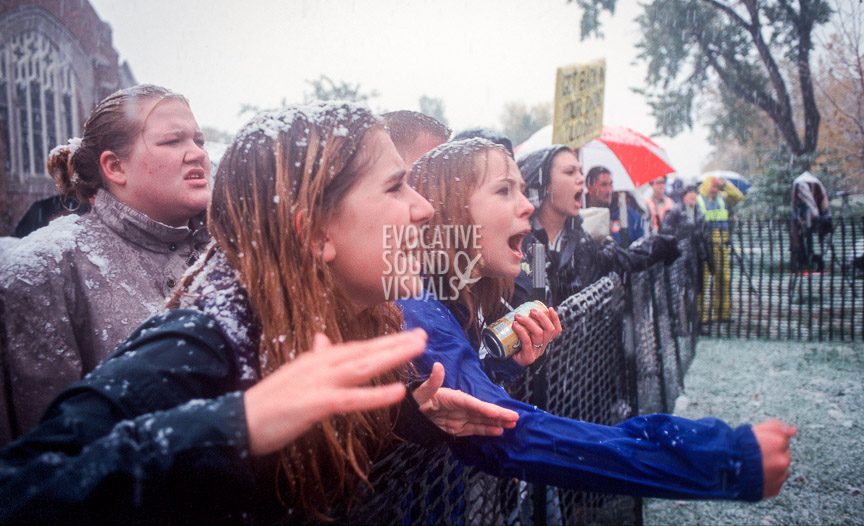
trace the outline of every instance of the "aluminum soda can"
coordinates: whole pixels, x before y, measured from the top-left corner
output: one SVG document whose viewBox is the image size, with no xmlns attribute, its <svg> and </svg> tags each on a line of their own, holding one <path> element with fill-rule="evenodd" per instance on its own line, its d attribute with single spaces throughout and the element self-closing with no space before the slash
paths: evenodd
<svg viewBox="0 0 864 526">
<path fill-rule="evenodd" d="M 515 309 L 486 327 L 482 332 L 482 340 L 483 344 L 491 355 L 500 358 L 508 358 L 519 351 L 521 348 L 521 343 L 517 334 L 513 331 L 512 326 L 517 314 L 525 316 L 529 316 L 531 311 L 535 309 L 545 313 L 549 309 L 543 302 L 536 300 L 528 302 L 522 304 Z"/>
</svg>

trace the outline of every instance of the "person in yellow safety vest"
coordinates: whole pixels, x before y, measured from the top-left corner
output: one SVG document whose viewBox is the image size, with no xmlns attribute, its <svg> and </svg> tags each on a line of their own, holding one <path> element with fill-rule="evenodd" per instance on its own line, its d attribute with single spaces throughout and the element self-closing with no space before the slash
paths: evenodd
<svg viewBox="0 0 864 526">
<path fill-rule="evenodd" d="M 651 181 L 650 184 L 652 191 L 651 195 L 646 198 L 645 203 L 649 212 L 651 233 L 656 235 L 660 231 L 666 212 L 674 206 L 674 201 L 666 195 L 666 177 L 664 176 Z"/>
<path fill-rule="evenodd" d="M 733 185 L 720 177 L 708 176 L 700 186 L 697 201 L 697 206 L 705 219 L 710 238 L 714 268 L 712 273 L 706 266 L 703 281 L 703 292 L 710 287 L 711 295 L 710 309 L 704 307 L 701 293 L 698 303 L 701 310 L 701 322 L 705 324 L 715 321 L 729 321 L 731 286 L 731 257 L 729 224 L 730 208 L 742 200 L 745 195 Z"/>
</svg>

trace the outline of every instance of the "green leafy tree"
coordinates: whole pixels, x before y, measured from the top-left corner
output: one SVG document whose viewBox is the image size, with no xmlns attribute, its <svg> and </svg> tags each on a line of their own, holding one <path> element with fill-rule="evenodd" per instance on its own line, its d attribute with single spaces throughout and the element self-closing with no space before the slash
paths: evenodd
<svg viewBox="0 0 864 526">
<path fill-rule="evenodd" d="M 434 118 L 445 125 L 449 124 L 445 114 L 445 105 L 443 99 L 436 97 L 431 97 L 424 95 L 419 98 L 419 104 L 420 112 Z"/>
<path fill-rule="evenodd" d="M 616 0 L 567 0 L 577 4 L 581 9 L 583 14 L 581 20 L 580 26 L 581 34 L 583 39 L 591 35 L 602 36 L 602 29 L 600 17 L 604 10 L 614 14 Z"/>
<path fill-rule="evenodd" d="M 641 29 L 638 58 L 647 63 L 646 87 L 638 91 L 646 96 L 661 133 L 673 136 L 693 126 L 694 108 L 705 93 L 713 89 L 724 110 L 713 115 L 712 129 L 717 134 L 743 136 L 754 120 L 768 118 L 778 132 L 788 152 L 805 163 L 812 162 L 818 143 L 820 115 L 817 105 L 810 63 L 814 29 L 830 20 L 831 8 L 825 0 L 741 0 L 737 2 L 714 0 L 654 0 L 643 5 L 643 12 L 637 19 Z M 603 11 L 614 12 L 615 0 L 576 0 L 586 10 L 582 22 L 582 36 L 600 35 L 601 24 L 599 16 Z M 794 74 L 788 74 L 784 64 L 789 64 Z"/>
<path fill-rule="evenodd" d="M 528 108 L 523 102 L 515 101 L 507 102 L 502 111 L 500 119 L 503 133 L 511 140 L 514 146 L 524 141 L 538 130 L 551 122 L 551 103 L 542 103 L 536 104 Z"/>
<path fill-rule="evenodd" d="M 379 93 L 374 90 L 367 92 L 363 91 L 360 83 L 353 84 L 345 81 L 335 81 L 324 74 L 315 79 L 306 81 L 311 87 L 311 91 L 304 94 L 305 102 L 310 102 L 314 100 L 329 101 L 348 101 L 366 103 L 371 99 L 378 97 Z"/>
</svg>

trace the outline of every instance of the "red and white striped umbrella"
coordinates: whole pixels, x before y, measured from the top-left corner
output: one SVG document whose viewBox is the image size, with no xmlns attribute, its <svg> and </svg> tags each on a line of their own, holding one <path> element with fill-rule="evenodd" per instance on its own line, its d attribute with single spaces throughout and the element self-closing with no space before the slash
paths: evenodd
<svg viewBox="0 0 864 526">
<path fill-rule="evenodd" d="M 629 128 L 614 126 L 603 126 L 600 137 L 589 142 L 579 150 L 585 175 L 593 166 L 602 165 L 611 171 L 614 190 L 632 190 L 645 183 L 676 171 L 664 150 L 648 137 Z M 540 130 L 516 148 L 516 153 L 520 155 L 551 144 L 552 130 L 550 125 Z"/>
</svg>

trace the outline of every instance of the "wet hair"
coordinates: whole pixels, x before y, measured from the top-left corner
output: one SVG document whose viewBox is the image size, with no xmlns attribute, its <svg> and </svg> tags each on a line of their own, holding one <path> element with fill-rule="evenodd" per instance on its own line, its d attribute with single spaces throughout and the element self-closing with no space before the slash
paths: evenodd
<svg viewBox="0 0 864 526">
<path fill-rule="evenodd" d="M 545 199 L 547 188 L 551 178 L 551 170 L 554 159 L 560 152 L 567 151 L 576 154 L 569 146 L 561 144 L 556 144 L 530 152 L 522 156 L 518 159 L 517 164 L 524 179 L 528 190 L 533 194 L 537 193 L 535 207 L 539 208 L 540 202 Z"/>
<path fill-rule="evenodd" d="M 485 139 L 474 138 L 442 144 L 416 161 L 409 177 L 409 183 L 419 193 L 431 202 L 435 211 L 428 224 L 431 228 L 425 229 L 426 242 L 431 244 L 436 226 L 455 225 L 469 226 L 475 224 L 475 220 L 471 215 L 469 206 L 471 195 L 488 179 L 489 161 L 491 155 L 510 156 L 505 148 Z M 443 301 L 458 306 L 457 312 L 463 315 L 463 328 L 479 340 L 480 330 L 477 314 L 481 309 L 486 319 L 495 319 L 506 313 L 500 298 L 509 298 L 513 293 L 513 279 L 484 277 L 477 282 L 459 291 L 458 299 Z M 450 262 L 443 283 L 450 283 L 451 278 L 459 279 L 454 270 L 457 254 L 463 252 L 473 259 L 477 254 L 476 246 L 480 241 L 470 236 L 455 236 L 457 243 L 453 243 L 445 249 Z M 485 263 L 480 259 L 480 269 Z"/>
<path fill-rule="evenodd" d="M 408 110 L 399 110 L 381 114 L 386 129 L 400 154 L 404 153 L 405 149 L 414 143 L 420 135 L 424 133 L 441 139 L 441 142 L 446 142 L 453 131 L 435 118 L 419 112 Z"/>
<path fill-rule="evenodd" d="M 120 90 L 103 99 L 92 112 L 85 123 L 83 135 L 80 139 L 71 139 L 69 144 L 57 146 L 50 152 L 46 164 L 48 172 L 54 180 L 59 194 L 65 199 L 74 198 L 80 203 L 85 203 L 105 186 L 100 166 L 100 155 L 106 151 L 112 151 L 121 159 L 128 155 L 136 139 L 143 129 L 145 118 L 139 118 L 138 111 L 141 103 L 154 100 L 158 102 L 165 99 L 178 100 L 188 105 L 188 101 L 183 96 L 163 87 L 147 84 L 143 84 Z"/>
<path fill-rule="evenodd" d="M 601 175 L 606 174 L 611 174 L 610 170 L 603 166 L 598 165 L 591 168 L 587 173 L 585 178 L 586 187 L 594 186 Z"/>
<path fill-rule="evenodd" d="M 214 181 L 208 217 L 208 229 L 234 269 L 246 290 L 253 315 L 260 326 L 259 360 L 265 377 L 312 348 L 315 332 L 325 333 L 333 343 L 364 339 L 401 331 L 402 317 L 394 303 L 382 304 L 354 314 L 352 303 L 315 247 L 327 223 L 372 158 L 366 142 L 375 130 L 385 133 L 381 124 L 367 108 L 349 103 L 319 103 L 263 113 L 242 128 L 220 162 Z M 359 480 L 366 481 L 372 460 L 392 438 L 392 416 L 389 408 L 373 411 L 333 415 L 280 451 L 280 469 L 277 490 L 284 502 L 315 520 L 324 520 L 330 507 L 351 497 Z M 403 378 L 401 373 L 388 373 L 372 383 L 379 384 Z"/>
<path fill-rule="evenodd" d="M 487 128 L 477 127 L 479 128 L 472 128 L 461 131 L 452 138 L 451 141 L 455 141 L 473 138 L 483 138 L 500 145 L 504 147 L 512 159 L 514 156 L 514 152 L 511 140 L 504 135 L 494 130 Z"/>
</svg>

